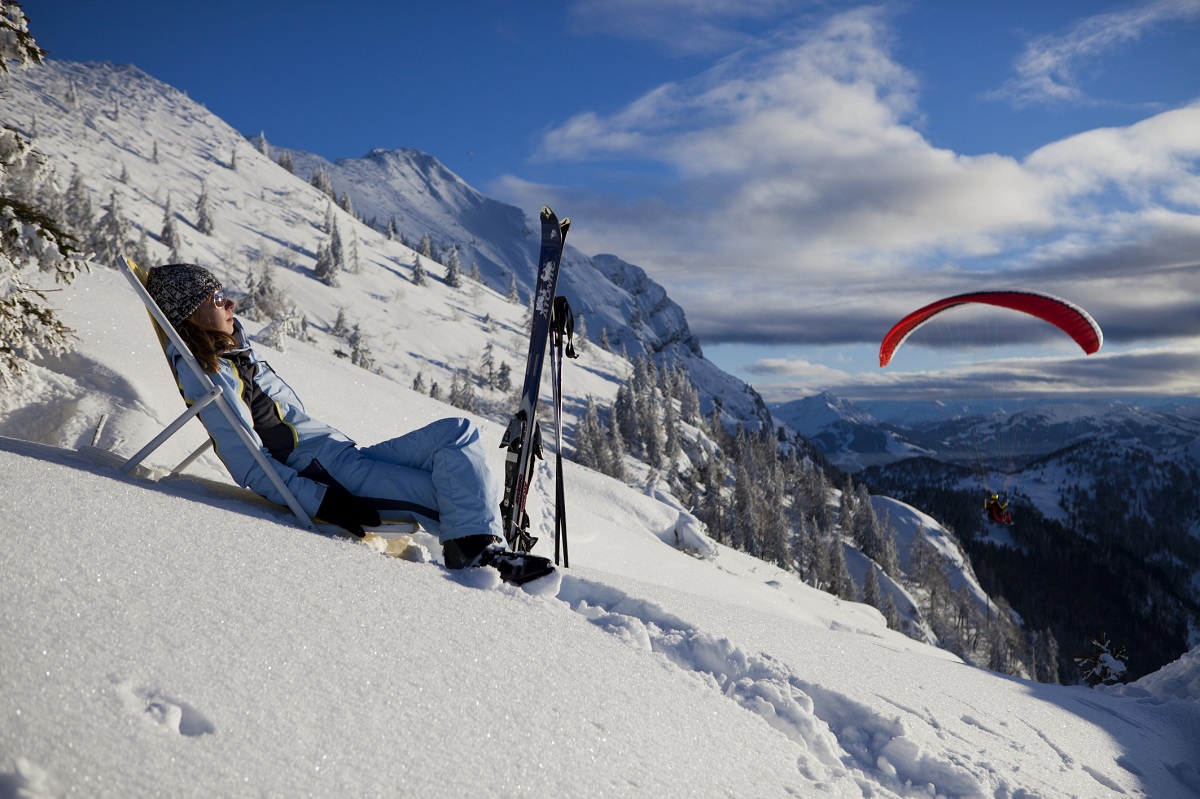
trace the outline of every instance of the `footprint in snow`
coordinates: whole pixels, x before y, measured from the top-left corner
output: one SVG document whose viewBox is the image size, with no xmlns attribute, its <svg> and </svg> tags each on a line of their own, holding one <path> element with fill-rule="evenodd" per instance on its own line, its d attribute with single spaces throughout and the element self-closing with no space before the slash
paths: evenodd
<svg viewBox="0 0 1200 799">
<path fill-rule="evenodd" d="M 157 689 L 134 688 L 130 682 L 124 681 L 117 684 L 117 690 L 126 708 L 135 714 L 139 714 L 150 723 L 180 735 L 192 737 L 216 733 L 216 727 L 207 717 L 187 702 L 164 693 Z"/>
</svg>

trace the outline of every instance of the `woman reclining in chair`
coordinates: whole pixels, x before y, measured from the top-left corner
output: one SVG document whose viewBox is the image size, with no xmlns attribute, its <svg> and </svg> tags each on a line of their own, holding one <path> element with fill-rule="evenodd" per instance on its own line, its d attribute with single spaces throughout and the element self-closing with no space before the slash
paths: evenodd
<svg viewBox="0 0 1200 799">
<path fill-rule="evenodd" d="M 477 428 L 468 419 L 448 418 L 393 439 L 362 448 L 339 431 L 309 416 L 295 392 L 255 353 L 219 281 L 204 268 L 191 264 L 173 264 L 151 268 L 146 287 L 200 364 L 225 395 L 253 439 L 260 442 L 269 463 L 308 514 L 337 525 L 358 536 L 381 522 L 379 510 L 400 510 L 412 515 L 442 542 L 445 563 L 450 569 L 493 565 L 507 582 L 522 583 L 551 572 L 555 568 L 547 558 L 509 551 L 502 545 L 498 485 L 487 465 Z M 222 412 L 211 405 L 199 414 L 232 478 L 278 505 L 286 503 Z M 190 405 L 209 393 L 186 365 L 176 347 L 169 343 L 167 352 L 184 396 Z"/>
</svg>

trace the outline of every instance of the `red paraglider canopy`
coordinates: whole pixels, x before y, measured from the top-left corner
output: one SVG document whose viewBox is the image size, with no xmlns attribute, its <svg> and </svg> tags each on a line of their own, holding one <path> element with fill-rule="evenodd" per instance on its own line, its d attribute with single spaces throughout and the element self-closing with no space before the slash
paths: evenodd
<svg viewBox="0 0 1200 799">
<path fill-rule="evenodd" d="M 1007 308 L 1035 316 L 1059 328 L 1072 337 L 1088 355 L 1100 350 L 1103 340 L 1103 333 L 1093 318 L 1083 309 L 1066 300 L 1042 292 L 1025 291 L 991 291 L 962 294 L 940 299 L 909 314 L 893 327 L 883 339 L 879 355 L 881 368 L 886 366 L 909 335 L 938 313 L 963 304 L 977 303 Z"/>
</svg>

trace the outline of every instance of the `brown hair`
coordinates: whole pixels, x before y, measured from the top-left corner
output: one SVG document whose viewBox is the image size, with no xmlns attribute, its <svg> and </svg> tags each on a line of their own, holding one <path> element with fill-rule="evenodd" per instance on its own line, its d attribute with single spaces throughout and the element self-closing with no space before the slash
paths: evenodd
<svg viewBox="0 0 1200 799">
<path fill-rule="evenodd" d="M 186 318 L 180 324 L 177 329 L 182 339 L 205 371 L 215 374 L 219 371 L 218 357 L 223 353 L 237 348 L 237 344 L 233 337 L 223 332 L 203 329 Z"/>
</svg>

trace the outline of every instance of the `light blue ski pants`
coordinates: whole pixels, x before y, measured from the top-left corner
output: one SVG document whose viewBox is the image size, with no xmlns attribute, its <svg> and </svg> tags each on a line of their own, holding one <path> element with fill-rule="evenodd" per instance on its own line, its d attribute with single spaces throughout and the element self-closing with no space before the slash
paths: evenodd
<svg viewBox="0 0 1200 799">
<path fill-rule="evenodd" d="M 401 510 L 414 516 L 424 528 L 443 542 L 464 536 L 484 534 L 502 536 L 502 527 L 499 512 L 501 486 L 486 462 L 484 446 L 476 426 L 465 418 L 446 418 L 401 436 L 364 448 L 346 447 L 321 465 L 346 489 L 358 497 L 397 501 L 405 505 Z"/>
</svg>

